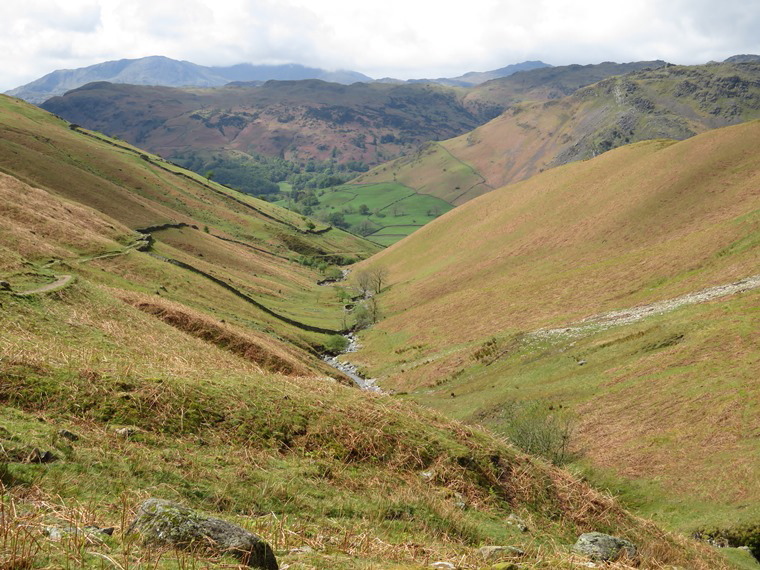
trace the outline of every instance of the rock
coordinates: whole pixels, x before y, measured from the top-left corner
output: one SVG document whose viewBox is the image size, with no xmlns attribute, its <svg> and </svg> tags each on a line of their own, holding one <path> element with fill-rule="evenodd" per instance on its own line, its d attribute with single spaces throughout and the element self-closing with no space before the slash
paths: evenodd
<svg viewBox="0 0 760 570">
<path fill-rule="evenodd" d="M 435 478 L 435 473 L 432 469 L 427 471 L 423 471 L 419 474 L 422 479 L 426 481 L 431 481 Z"/>
<path fill-rule="evenodd" d="M 573 547 L 573 550 L 594 560 L 615 560 L 624 554 L 629 558 L 635 558 L 637 551 L 635 545 L 624 539 L 597 532 L 583 533 Z"/>
<path fill-rule="evenodd" d="M 482 558 L 488 560 L 502 556 L 524 556 L 525 552 L 518 548 L 510 546 L 484 546 L 479 548 L 477 552 Z"/>
<path fill-rule="evenodd" d="M 309 546 L 301 546 L 303 547 L 298 547 L 290 549 L 289 552 L 291 554 L 304 554 L 313 553 L 314 549 Z"/>
<path fill-rule="evenodd" d="M 0 280 L 0 291 L 12 291 L 11 286 L 9 282 L 2 280 Z"/>
<path fill-rule="evenodd" d="M 521 519 L 516 515 L 512 512 L 507 518 L 505 522 L 510 525 L 517 527 L 521 532 L 526 532 L 529 530 L 527 524 Z"/>
<path fill-rule="evenodd" d="M 24 463 L 50 463 L 55 461 L 59 458 L 50 451 L 46 451 L 42 452 L 38 449 L 34 448 L 25 459 Z"/>
<path fill-rule="evenodd" d="M 232 523 L 205 515 L 173 502 L 152 497 L 141 504 L 134 519 L 128 527 L 127 534 L 138 533 L 142 535 L 145 543 L 159 545 L 165 545 L 189 550 L 206 548 L 221 553 L 231 554 L 240 560 L 244 565 L 265 570 L 278 570 L 278 564 L 270 545 L 254 534 Z"/>
<path fill-rule="evenodd" d="M 431 567 L 436 569 L 439 570 L 456 570 L 457 567 L 453 564 L 449 562 L 442 561 L 432 562 Z"/>
<path fill-rule="evenodd" d="M 132 427 L 123 427 L 115 430 L 116 435 L 126 438 L 133 436 L 141 432 L 138 428 Z"/>
<path fill-rule="evenodd" d="M 83 535 L 90 544 L 103 544 L 103 536 L 112 536 L 115 527 L 101 528 L 94 526 L 87 526 L 81 529 L 74 526 L 66 526 L 62 527 L 52 526 L 46 526 L 44 532 L 50 540 L 57 542 L 61 541 L 65 536 L 76 535 Z"/>
<path fill-rule="evenodd" d="M 65 429 L 62 429 L 57 432 L 59 436 L 70 441 L 75 441 L 79 440 L 79 436 L 76 434 L 72 432 Z"/>
</svg>

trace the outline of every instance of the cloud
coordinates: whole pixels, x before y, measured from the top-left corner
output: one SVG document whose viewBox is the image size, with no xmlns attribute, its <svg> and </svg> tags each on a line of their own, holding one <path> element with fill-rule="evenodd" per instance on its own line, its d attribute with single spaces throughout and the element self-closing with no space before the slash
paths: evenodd
<svg viewBox="0 0 760 570">
<path fill-rule="evenodd" d="M 319 67 L 354 69 L 373 76 L 420 77 L 455 75 L 472 70 L 486 70 L 529 59 L 539 59 L 555 64 L 664 59 L 676 63 L 698 63 L 739 53 L 760 53 L 760 12 L 756 8 L 756 0 L 724 0 L 717 7 L 713 0 L 471 0 L 453 7 L 431 0 L 386 0 L 382 3 L 346 0 L 3 0 L 0 4 L 0 19 L 6 24 L 0 42 L 0 90 L 12 88 L 58 68 L 79 67 L 113 59 L 160 55 L 207 64 L 296 62 Z"/>
</svg>

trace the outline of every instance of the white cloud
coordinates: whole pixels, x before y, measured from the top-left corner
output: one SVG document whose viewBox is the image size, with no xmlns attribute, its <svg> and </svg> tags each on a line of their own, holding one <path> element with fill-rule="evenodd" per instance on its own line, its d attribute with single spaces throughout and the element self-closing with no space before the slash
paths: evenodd
<svg viewBox="0 0 760 570">
<path fill-rule="evenodd" d="M 381 3 L 349 0 L 1 0 L 0 19 L 5 25 L 0 41 L 0 91 L 12 88 L 58 68 L 74 68 L 112 59 L 160 55 L 207 64 L 296 62 L 320 67 L 353 69 L 375 76 L 413 77 L 455 75 L 472 70 L 485 70 L 529 59 L 541 59 L 553 64 L 592 63 L 606 60 L 627 61 L 662 58 L 677 63 L 696 63 L 740 53 L 760 53 L 760 11 L 755 0 L 723 0 L 719 7 L 711 0 L 471 0 L 452 6 L 433 0 L 386 0 Z"/>
</svg>

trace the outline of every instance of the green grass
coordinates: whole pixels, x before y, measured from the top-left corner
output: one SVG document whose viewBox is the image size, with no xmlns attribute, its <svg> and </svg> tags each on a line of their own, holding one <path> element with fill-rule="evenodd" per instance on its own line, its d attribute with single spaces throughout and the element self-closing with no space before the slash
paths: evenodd
<svg viewBox="0 0 760 570">
<path fill-rule="evenodd" d="M 574 449 L 585 455 L 576 468 L 596 486 L 611 490 L 629 508 L 668 527 L 690 532 L 702 526 L 726 526 L 753 521 L 759 514 L 757 493 L 746 477 L 759 468 L 760 448 L 756 442 L 758 389 L 752 346 L 753 330 L 757 325 L 756 292 L 734 298 L 707 305 L 689 307 L 667 315 L 575 339 L 510 344 L 510 337 L 496 337 L 501 356 L 490 364 L 476 364 L 474 360 L 434 389 L 417 392 L 409 397 L 458 418 L 481 423 L 498 432 L 507 433 L 509 419 L 500 413 L 514 402 L 541 403 L 556 414 L 563 410 L 575 417 Z M 717 354 L 731 354 L 730 365 Z M 667 417 L 658 416 L 660 409 L 668 409 Z"/>
<path fill-rule="evenodd" d="M 55 269 L 78 276 L 70 287 L 27 298 L 0 291 L 0 475 L 2 500 L 0 565 L 11 567 L 171 568 L 206 567 L 223 561 L 184 553 L 158 553 L 120 535 L 141 499 L 152 496 L 173 499 L 254 529 L 274 546 L 281 563 L 303 568 L 425 568 L 434 560 L 453 560 L 465 567 L 483 564 L 475 551 L 479 545 L 508 543 L 527 551 L 520 564 L 536 569 L 576 567 L 567 552 L 579 533 L 590 529 L 616 533 L 642 545 L 642 567 L 673 565 L 701 570 L 728 568 L 714 552 L 641 521 L 568 473 L 520 453 L 498 436 L 460 423 L 403 399 L 359 391 L 332 379 L 317 351 L 330 338 L 289 326 L 210 279 L 135 250 L 96 260 L 92 255 L 123 249 L 137 237 L 131 229 L 149 223 L 185 221 L 192 226 L 156 232 L 153 252 L 189 263 L 271 307 L 310 323 L 335 322 L 341 315 L 334 288 L 316 286 L 319 272 L 298 262 L 342 255 L 366 256 L 379 248 L 342 232 L 307 233 L 296 215 L 247 197 L 237 202 L 233 193 L 173 174 L 98 136 L 96 140 L 30 108 L 46 127 L 31 127 L 27 118 L 14 114 L 7 98 L 3 98 L 1 153 L 6 168 L 37 188 L 2 175 L 0 185 L 6 204 L 1 227 L 0 267 L 17 273 L 25 267 L 36 279 L 51 256 L 60 260 Z M 114 537 L 92 545 L 74 537 L 58 542 L 42 538 L 45 526 L 94 524 L 118 527 Z M 396 331 L 383 346 L 418 366 L 433 354 L 430 345 L 413 340 L 409 331 Z M 527 520 L 532 532 L 518 534 L 503 521 L 512 512 Z M 57 461 L 41 464 L 26 460 L 34 448 L 56 454 Z M 81 436 L 71 443 L 57 434 L 62 427 Z M 560 370 L 560 362 L 539 361 L 543 371 Z M 114 433 L 122 425 L 137 430 L 127 438 Z M 306 544 L 315 550 L 302 556 L 289 550 Z M 674 338 L 669 330 L 641 347 Z M 465 346 L 460 342 L 448 345 L 453 355 Z"/>
<path fill-rule="evenodd" d="M 522 547 L 532 568 L 571 568 L 562 551 L 581 528 L 618 529 L 636 541 L 657 544 L 660 559 L 689 564 L 704 556 L 654 533 L 581 484 L 519 454 L 498 439 L 409 404 L 368 394 L 317 378 L 288 378 L 262 373 L 248 363 L 178 331 L 110 297 L 108 291 L 81 283 L 61 293 L 36 299 L 3 298 L 2 326 L 8 333 L 0 341 L 3 359 L 0 363 L 0 439 L 5 453 L 36 448 L 56 454 L 57 460 L 47 465 L 12 461 L 1 463 L 4 508 L 15 515 L 3 519 L 3 536 L 15 536 L 31 550 L 35 565 L 100 568 L 101 554 L 135 568 L 182 568 L 184 563 L 211 563 L 171 551 L 161 558 L 120 534 L 139 503 L 150 495 L 167 498 L 231 520 L 258 533 L 273 545 L 281 564 L 297 563 L 306 568 L 423 568 L 433 559 L 455 559 L 476 566 L 476 548 L 483 544 L 510 544 Z M 37 551 L 21 529 L 41 534 L 45 526 L 116 526 L 117 532 L 102 544 L 37 541 Z M 512 511 L 530 522 L 533 532 L 524 535 L 502 521 Z M 114 433 L 122 425 L 138 429 L 128 438 Z M 73 443 L 57 434 L 63 428 L 80 437 Z M 290 549 L 307 545 L 315 550 L 307 555 L 291 553 Z M 589 500 L 604 506 L 587 510 Z M 431 470 L 432 479 L 419 474 Z"/>
<path fill-rule="evenodd" d="M 391 245 L 453 208 L 450 204 L 434 196 L 415 192 L 412 188 L 397 183 L 361 184 L 350 184 L 316 191 L 315 195 L 319 201 L 319 205 L 314 207 L 314 217 L 325 217 L 332 213 L 342 213 L 347 223 L 357 232 L 360 224 L 369 222 L 374 231 L 366 236 L 368 240 L 383 245 Z M 292 207 L 292 203 L 286 198 L 276 204 Z M 360 214 L 361 207 L 367 207 L 367 214 Z"/>
</svg>

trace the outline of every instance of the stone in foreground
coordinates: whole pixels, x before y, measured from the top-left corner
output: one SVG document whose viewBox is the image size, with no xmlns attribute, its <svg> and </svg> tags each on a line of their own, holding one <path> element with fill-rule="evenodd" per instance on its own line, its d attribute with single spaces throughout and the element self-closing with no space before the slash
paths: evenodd
<svg viewBox="0 0 760 570">
<path fill-rule="evenodd" d="M 572 549 L 576 552 L 586 556 L 594 560 L 616 560 L 624 554 L 629 558 L 635 558 L 637 551 L 636 546 L 627 540 L 597 532 L 593 532 L 583 534 L 579 537 Z"/>
<path fill-rule="evenodd" d="M 251 567 L 266 570 L 278 570 L 278 565 L 271 547 L 259 537 L 238 526 L 223 520 L 204 515 L 184 506 L 166 500 L 151 498 L 142 503 L 127 532 L 141 534 L 146 543 L 186 549 L 206 549 L 216 552 L 234 555 L 241 563 Z"/>
</svg>

